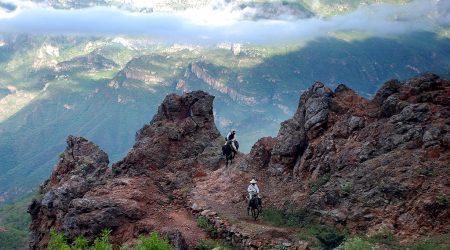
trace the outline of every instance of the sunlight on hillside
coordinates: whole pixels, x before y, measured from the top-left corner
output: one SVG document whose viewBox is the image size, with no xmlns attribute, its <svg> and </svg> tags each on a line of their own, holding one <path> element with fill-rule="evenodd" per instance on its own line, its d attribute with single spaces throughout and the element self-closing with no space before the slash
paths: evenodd
<svg viewBox="0 0 450 250">
<path fill-rule="evenodd" d="M 334 33 L 330 33 L 329 36 L 347 42 L 362 41 L 368 39 L 372 37 L 370 34 L 362 32 L 332 32 Z"/>
<path fill-rule="evenodd" d="M 6 120 L 12 116 L 17 112 L 26 106 L 37 96 L 39 92 L 32 92 L 20 90 L 14 90 L 8 95 L 0 99 L 0 123 Z"/>
<path fill-rule="evenodd" d="M 412 2 L 415 0 L 361 0 L 363 1 L 357 0 L 298 0 L 303 4 L 309 9 L 323 17 L 328 17 L 337 15 L 347 13 L 356 9 L 361 6 L 365 6 L 371 4 L 380 4 L 384 3 L 389 4 L 403 4 Z"/>
<path fill-rule="evenodd" d="M 450 38 L 450 28 L 446 28 L 448 29 L 442 29 L 438 34 L 439 37 L 442 38 Z"/>
</svg>

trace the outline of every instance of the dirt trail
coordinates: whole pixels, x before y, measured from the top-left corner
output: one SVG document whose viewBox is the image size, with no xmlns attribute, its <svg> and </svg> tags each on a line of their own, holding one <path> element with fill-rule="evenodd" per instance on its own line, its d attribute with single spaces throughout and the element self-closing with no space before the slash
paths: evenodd
<svg viewBox="0 0 450 250">
<path fill-rule="evenodd" d="M 247 214 L 247 203 L 245 200 L 246 190 L 250 181 L 254 175 L 254 173 L 243 171 L 239 168 L 243 160 L 243 156 L 239 156 L 234 160 L 232 165 L 227 167 L 223 164 L 220 168 L 207 174 L 207 175 L 196 180 L 196 184 L 191 193 L 190 203 L 195 206 L 203 209 L 207 209 L 216 212 L 221 218 L 225 219 L 237 229 L 235 230 L 252 238 L 262 242 L 272 242 L 276 240 L 280 242 L 288 242 L 298 233 L 290 228 L 275 227 L 262 221 L 260 217 L 255 221 L 251 216 Z M 260 190 L 264 198 L 264 184 L 260 182 Z"/>
</svg>

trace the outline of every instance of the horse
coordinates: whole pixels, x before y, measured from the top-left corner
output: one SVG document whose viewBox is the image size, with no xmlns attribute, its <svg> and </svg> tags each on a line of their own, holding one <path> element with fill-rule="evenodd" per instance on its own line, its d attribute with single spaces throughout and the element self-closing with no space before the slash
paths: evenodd
<svg viewBox="0 0 450 250">
<path fill-rule="evenodd" d="M 227 141 L 227 143 L 226 144 L 222 146 L 222 151 L 226 158 L 226 166 L 228 166 L 228 160 L 229 162 L 230 160 L 232 165 L 232 161 L 236 154 L 237 152 L 233 150 L 231 143 L 231 141 Z M 239 144 L 238 141 L 234 141 L 237 150 L 239 148 Z"/>
<path fill-rule="evenodd" d="M 256 220 L 261 212 L 262 212 L 262 203 L 261 198 L 256 195 L 253 195 L 252 199 L 250 200 L 249 205 L 250 211 L 248 211 L 248 213 L 251 212 L 251 216 Z"/>
</svg>

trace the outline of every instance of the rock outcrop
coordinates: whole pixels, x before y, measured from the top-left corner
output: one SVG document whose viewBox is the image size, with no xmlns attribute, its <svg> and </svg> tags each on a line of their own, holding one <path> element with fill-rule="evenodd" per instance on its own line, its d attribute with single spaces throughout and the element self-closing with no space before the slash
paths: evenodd
<svg viewBox="0 0 450 250">
<path fill-rule="evenodd" d="M 353 233 L 375 234 L 381 231 L 389 230 L 402 240 L 414 241 L 417 237 L 448 232 L 450 217 L 450 172 L 449 168 L 450 124 L 449 114 L 450 98 L 450 82 L 431 74 L 401 82 L 394 80 L 385 83 L 372 100 L 366 100 L 344 85 L 339 85 L 334 92 L 318 81 L 301 96 L 297 111 L 292 118 L 282 123 L 278 136 L 259 139 L 247 156 L 239 154 L 234 164 L 226 169 L 221 158 L 221 147 L 223 140 L 214 123 L 212 105 L 214 97 L 200 91 L 187 93 L 182 96 L 168 95 L 151 122 L 136 133 L 136 143 L 125 158 L 108 169 L 108 156 L 96 146 L 81 137 L 68 137 L 67 147 L 49 180 L 41 186 L 41 198 L 34 200 L 28 209 L 32 217 L 30 248 L 44 249 L 48 241 L 50 228 L 61 230 L 70 240 L 80 234 L 92 239 L 104 228 L 112 228 L 112 242 L 117 243 L 127 242 L 133 244 L 137 235 L 157 230 L 167 236 L 178 249 L 192 248 L 198 240 L 208 236 L 197 226 L 192 213 L 204 214 L 216 228 L 220 235 L 247 249 L 258 249 L 279 244 L 291 248 L 306 244 L 290 241 L 288 235 L 292 230 L 267 227 L 266 231 L 255 230 L 258 224 L 245 228 L 246 223 L 235 225 L 217 214 L 240 220 L 246 206 L 242 196 L 252 176 L 258 179 L 265 203 L 283 209 L 298 209 L 310 220 L 333 225 Z"/>
<path fill-rule="evenodd" d="M 34 200 L 28 210 L 32 216 L 30 249 L 45 249 L 49 239 L 50 227 L 62 231 L 70 240 L 79 234 L 91 239 L 98 235 L 105 228 L 113 229 L 112 242 L 117 243 L 127 242 L 132 243 L 138 235 L 157 230 L 168 236 L 179 249 L 186 249 L 188 243 L 191 247 L 201 238 L 205 236 L 203 231 L 196 227 L 195 219 L 184 207 L 185 193 L 179 190 L 188 189 L 192 184 L 193 177 L 204 169 L 218 168 L 221 154 L 220 146 L 223 140 L 214 124 L 212 105 L 214 97 L 199 91 L 180 96 L 168 95 L 160 107 L 150 124 L 144 126 L 136 135 L 136 143 L 128 155 L 109 169 L 107 155 L 92 143 L 83 138 L 68 136 L 67 147 L 49 180 L 43 184 L 40 192 L 43 198 Z"/>
<path fill-rule="evenodd" d="M 252 166 L 263 166 L 268 162 L 265 173 L 258 175 L 274 187 L 279 180 L 288 181 L 282 186 L 289 186 L 291 191 L 280 189 L 269 192 L 269 199 L 279 204 L 288 202 L 307 209 L 317 220 L 336 225 L 354 232 L 376 233 L 381 230 L 387 229 L 397 233 L 399 237 L 413 239 L 419 235 L 448 232 L 450 188 L 449 154 L 450 122 L 449 118 L 450 92 L 449 81 L 442 79 L 435 75 L 429 74 L 406 81 L 402 83 L 395 80 L 386 82 L 371 101 L 363 99 L 346 86 L 341 85 L 333 92 L 321 83 L 316 83 L 302 95 L 298 109 L 293 118 L 282 123 L 274 148 L 256 149 L 260 155 L 270 156 L 270 159 L 264 158 L 263 164 L 258 157 L 249 157 L 247 165 Z M 251 155 L 257 154 L 252 150 Z"/>
</svg>

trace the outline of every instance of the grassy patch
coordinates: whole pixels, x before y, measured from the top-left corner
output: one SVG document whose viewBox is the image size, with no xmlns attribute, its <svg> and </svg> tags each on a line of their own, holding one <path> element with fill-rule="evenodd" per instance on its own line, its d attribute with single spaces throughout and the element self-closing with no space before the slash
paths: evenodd
<svg viewBox="0 0 450 250">
<path fill-rule="evenodd" d="M 389 229 L 385 228 L 378 233 L 370 237 L 370 241 L 377 244 L 381 244 L 389 246 L 394 247 L 398 244 L 393 234 Z"/>
<path fill-rule="evenodd" d="M 309 211 L 303 208 L 294 208 L 283 210 L 278 209 L 274 207 L 269 207 L 264 209 L 264 211 L 261 216 L 263 220 L 268 223 L 276 226 L 287 227 L 295 227 L 299 228 L 311 224 L 312 219 L 310 216 Z"/>
<path fill-rule="evenodd" d="M 216 229 L 212 223 L 208 221 L 208 219 L 207 218 L 203 216 L 199 216 L 197 219 L 197 225 L 201 228 L 206 231 L 211 238 L 216 238 L 218 237 L 218 233 Z"/>
<path fill-rule="evenodd" d="M 51 228 L 50 235 L 50 240 L 48 244 L 48 250 L 110 250 L 115 249 L 108 239 L 111 233 L 111 230 L 105 229 L 102 231 L 101 235 L 92 242 L 88 240 L 82 236 L 78 236 L 73 240 L 72 244 L 69 244 L 67 239 L 63 234 Z M 123 245 L 118 249 L 123 250 L 171 250 L 172 246 L 167 239 L 160 238 L 157 232 L 153 232 L 147 236 L 141 235 L 138 237 L 138 241 L 137 245 L 133 248 Z"/>
<path fill-rule="evenodd" d="M 373 248 L 372 243 L 360 237 L 356 237 L 358 236 L 351 238 L 346 240 L 343 246 L 343 250 L 369 250 Z"/>
<path fill-rule="evenodd" d="M 446 250 L 450 249 L 450 233 L 442 235 L 436 236 L 429 238 L 423 240 L 406 246 L 408 248 L 412 250 Z"/>
<path fill-rule="evenodd" d="M 305 240 L 316 246 L 319 241 L 322 249 L 331 249 L 339 245 L 345 238 L 345 234 L 342 232 L 331 226 L 314 224 L 308 210 L 300 208 L 282 210 L 272 207 L 270 207 L 265 209 L 262 215 L 262 220 L 275 226 L 284 227 L 292 227 L 300 229 L 299 240 Z"/>
<path fill-rule="evenodd" d="M 270 224 L 277 226 L 285 226 L 286 224 L 284 215 L 283 211 L 280 210 L 273 207 L 267 207 L 269 208 L 265 208 L 263 213 L 261 215 L 262 220 Z"/>
</svg>

